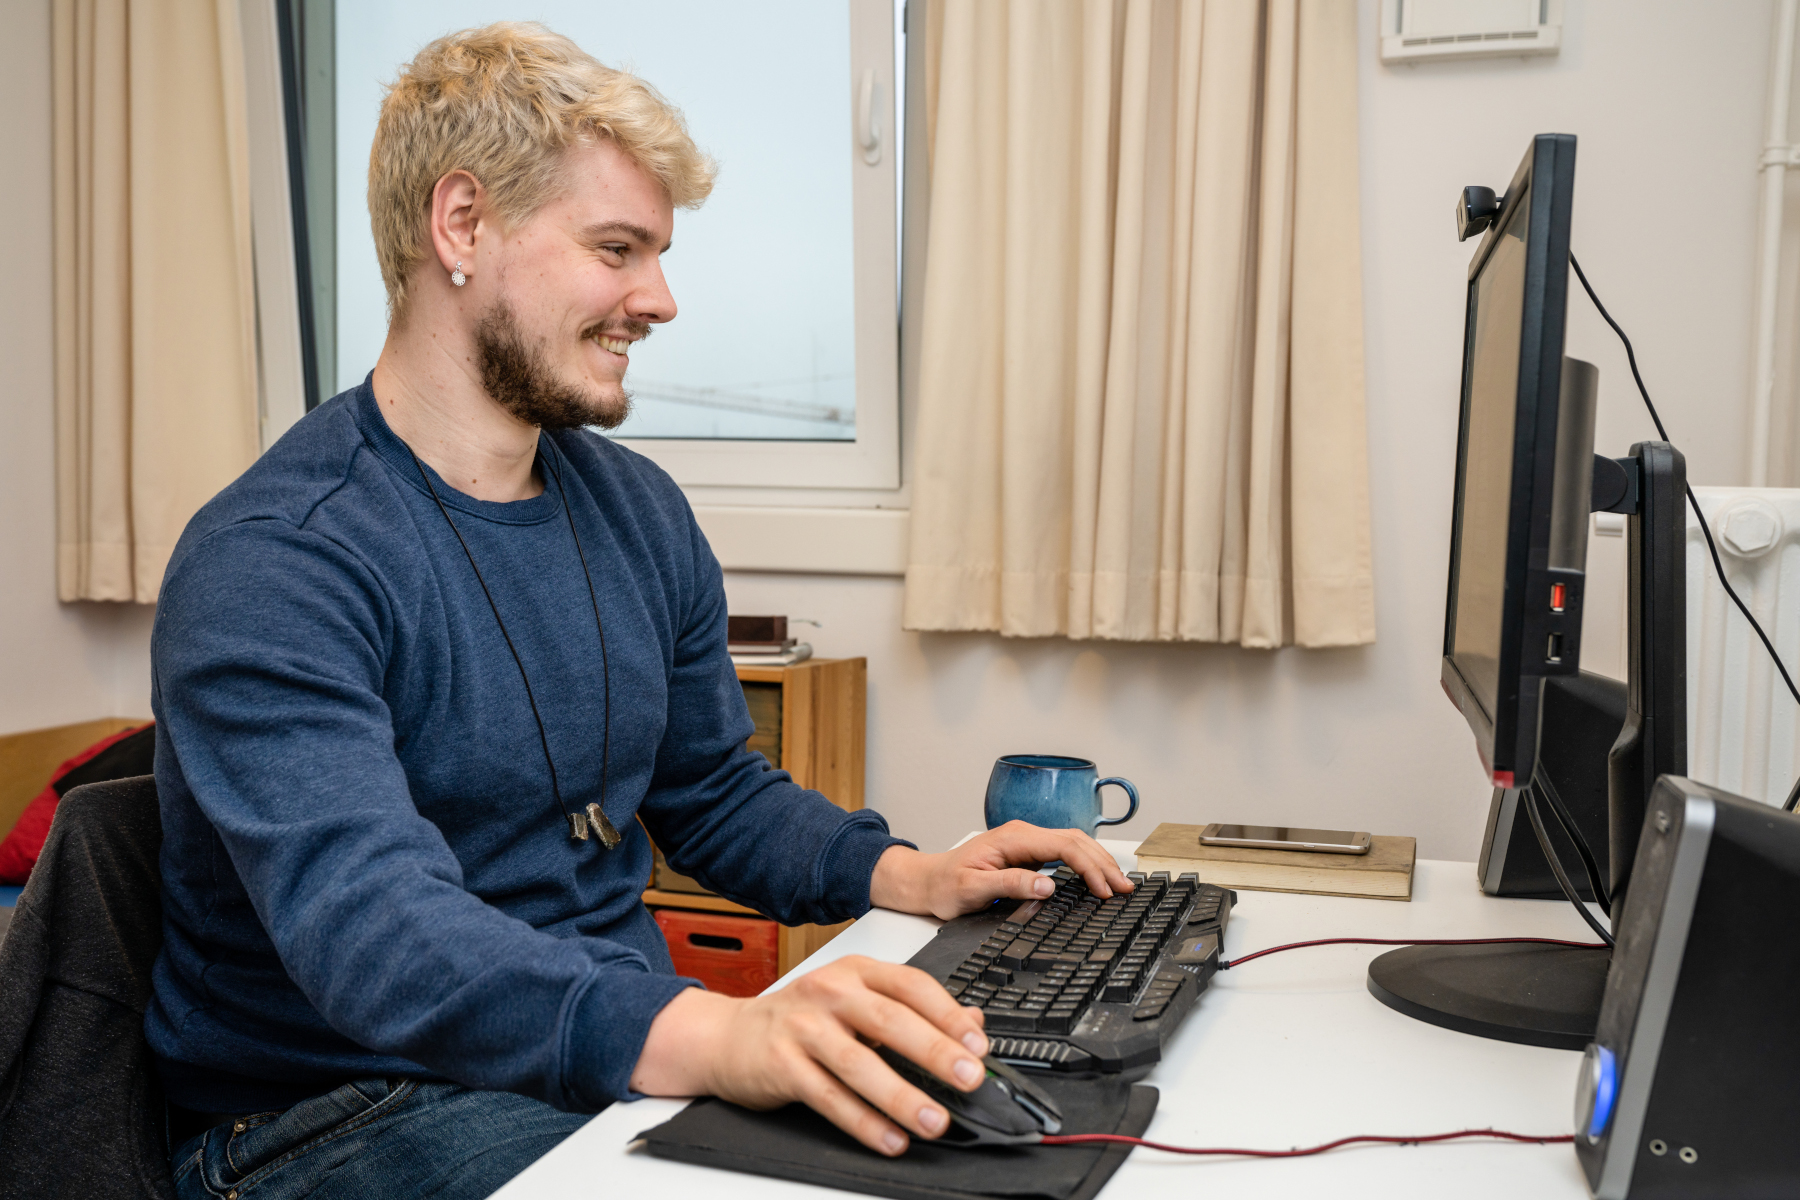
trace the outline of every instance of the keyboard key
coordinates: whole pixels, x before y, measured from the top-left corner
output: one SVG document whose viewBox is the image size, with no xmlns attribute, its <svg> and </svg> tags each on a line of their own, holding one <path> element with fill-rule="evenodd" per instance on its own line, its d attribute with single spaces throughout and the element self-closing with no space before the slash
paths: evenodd
<svg viewBox="0 0 1800 1200">
<path fill-rule="evenodd" d="M 1027 968 L 1034 971 L 1047 972 L 1058 966 L 1067 965 L 1072 968 L 1085 960 L 1085 955 L 1064 951 L 1050 951 L 1040 950 L 1032 955 L 1027 963 Z"/>
<path fill-rule="evenodd" d="M 986 1007 L 984 1011 L 984 1026 L 987 1033 L 1029 1033 L 1037 1031 L 1038 1017 L 1032 1012 L 1006 1008 Z"/>
<path fill-rule="evenodd" d="M 1037 943 L 1018 938 L 1000 953 L 995 961 L 996 965 L 1011 970 L 1023 970 Z"/>
<path fill-rule="evenodd" d="M 1133 1021 L 1146 1021 L 1160 1017 L 1165 1010 L 1167 1004 L 1161 1003 L 1142 1005 L 1133 1011 Z"/>
<path fill-rule="evenodd" d="M 1000 986 L 1010 984 L 1014 978 L 1011 971 L 998 966 L 991 966 L 983 971 L 981 978 L 984 982 Z"/>
<path fill-rule="evenodd" d="M 1111 962 L 1118 953 L 1117 949 L 1112 947 L 1100 947 L 1090 952 L 1086 961 L 1096 964 L 1106 964 Z"/>
</svg>

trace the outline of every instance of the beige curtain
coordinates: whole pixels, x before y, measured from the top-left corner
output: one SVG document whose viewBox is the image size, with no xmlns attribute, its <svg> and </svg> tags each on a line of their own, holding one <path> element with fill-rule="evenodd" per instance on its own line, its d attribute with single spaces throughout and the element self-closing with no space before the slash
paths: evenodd
<svg viewBox="0 0 1800 1200">
<path fill-rule="evenodd" d="M 997 630 L 1007 635 L 1340 646 L 1374 641 L 1360 296 L 1355 4 L 1322 0 L 935 0 L 926 28 L 931 189 L 905 626 L 922 630 Z"/>
<path fill-rule="evenodd" d="M 153 602 L 175 541 L 194 511 L 253 461 L 258 449 L 254 306 L 242 45 L 235 0 L 54 0 L 54 84 L 58 584 L 60 599 Z"/>
</svg>

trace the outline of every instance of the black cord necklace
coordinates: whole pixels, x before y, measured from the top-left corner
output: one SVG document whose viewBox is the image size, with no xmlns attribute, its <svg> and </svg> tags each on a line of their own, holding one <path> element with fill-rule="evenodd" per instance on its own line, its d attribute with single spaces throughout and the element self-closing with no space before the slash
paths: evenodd
<svg viewBox="0 0 1800 1200">
<path fill-rule="evenodd" d="M 588 588 L 600 642 L 603 673 L 603 752 L 600 802 L 587 804 L 584 814 L 571 811 L 561 795 L 556 770 L 544 726 L 526 670 L 469 546 L 449 513 L 418 456 L 407 446 L 419 473 L 435 503 L 463 549 L 521 676 L 546 760 L 554 799 L 569 825 L 571 841 L 587 841 L 591 831 L 609 851 L 624 840 L 604 811 L 610 758 L 610 680 L 604 629 L 597 603 L 597 596 L 572 514 L 560 466 L 561 451 L 552 438 L 547 440 L 553 453 L 543 461 L 551 468 Z"/>
</svg>

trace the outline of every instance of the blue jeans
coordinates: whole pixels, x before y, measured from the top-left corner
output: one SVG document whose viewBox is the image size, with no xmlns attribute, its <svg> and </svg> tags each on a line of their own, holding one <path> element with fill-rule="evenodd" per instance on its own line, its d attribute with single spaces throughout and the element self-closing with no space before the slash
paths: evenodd
<svg viewBox="0 0 1800 1200">
<path fill-rule="evenodd" d="M 362 1200 L 367 1197 L 429 1197 L 451 1200 L 485 1198 L 592 1118 L 563 1112 L 542 1102 L 512 1093 L 473 1090 L 449 1083 L 398 1079 L 359 1081 L 305 1101 L 284 1112 L 257 1114 L 211 1128 L 176 1147 L 172 1160 L 177 1194 L 184 1200 L 284 1200 L 306 1196 L 321 1200 Z"/>
</svg>

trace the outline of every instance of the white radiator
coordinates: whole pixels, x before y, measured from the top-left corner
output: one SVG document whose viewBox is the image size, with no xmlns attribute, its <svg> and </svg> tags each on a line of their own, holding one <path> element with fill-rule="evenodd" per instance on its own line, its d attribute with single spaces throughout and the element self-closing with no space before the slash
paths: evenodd
<svg viewBox="0 0 1800 1200">
<path fill-rule="evenodd" d="M 1687 510 L 1687 692 L 1689 777 L 1773 805 L 1784 801 L 1800 770 L 1800 711 L 1756 635 L 1720 585 L 1692 507 Z M 1696 487 L 1694 493 L 1706 515 L 1731 584 L 1761 624 L 1792 674 L 1800 681 L 1800 489 Z"/>
</svg>

